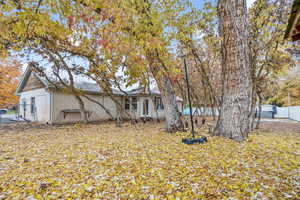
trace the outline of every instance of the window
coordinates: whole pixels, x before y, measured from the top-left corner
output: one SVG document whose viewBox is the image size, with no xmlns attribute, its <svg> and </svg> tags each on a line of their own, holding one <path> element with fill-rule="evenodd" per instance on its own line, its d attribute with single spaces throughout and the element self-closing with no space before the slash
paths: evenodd
<svg viewBox="0 0 300 200">
<path fill-rule="evenodd" d="M 132 101 L 131 102 L 132 108 L 133 110 L 137 110 L 137 97 L 132 97 L 131 99 Z"/>
<path fill-rule="evenodd" d="M 132 97 L 130 98 L 126 98 L 125 101 L 125 110 L 130 110 L 130 105 L 133 110 L 137 110 L 137 97 Z M 130 101 L 131 99 L 131 103 Z"/>
<path fill-rule="evenodd" d="M 131 99 L 127 98 L 125 100 L 125 110 L 130 110 L 130 100 Z"/>
<path fill-rule="evenodd" d="M 164 108 L 164 107 L 161 97 L 155 97 L 155 101 L 156 109 L 159 110 L 163 110 Z"/>
<path fill-rule="evenodd" d="M 35 113 L 35 97 L 31 97 L 31 114 Z"/>
<path fill-rule="evenodd" d="M 26 111 L 26 99 L 22 99 L 22 102 L 23 110 Z"/>
</svg>

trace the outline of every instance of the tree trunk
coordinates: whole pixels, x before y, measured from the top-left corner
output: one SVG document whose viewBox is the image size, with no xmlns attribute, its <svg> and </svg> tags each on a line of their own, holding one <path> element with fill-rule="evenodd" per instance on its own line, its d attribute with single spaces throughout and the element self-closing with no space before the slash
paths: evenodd
<svg viewBox="0 0 300 200">
<path fill-rule="evenodd" d="M 211 106 L 211 112 L 213 117 L 213 121 L 217 120 L 216 119 L 216 114 L 215 110 L 213 106 Z"/>
<path fill-rule="evenodd" d="M 152 104 L 154 107 L 155 112 L 156 116 L 156 122 L 159 123 L 160 122 L 158 113 L 157 102 L 155 101 L 155 97 L 153 98 L 151 98 Z"/>
<path fill-rule="evenodd" d="M 117 109 L 116 124 L 117 127 L 122 127 L 122 108 L 120 104 L 116 104 Z"/>
<path fill-rule="evenodd" d="M 255 89 L 254 87 L 252 90 L 252 98 L 250 112 L 250 124 L 251 132 L 254 128 L 254 127 L 256 116 L 256 109 L 257 99 Z"/>
<path fill-rule="evenodd" d="M 155 78 L 158 86 L 161 93 L 162 100 L 164 105 L 164 109 L 166 121 L 166 128 L 168 132 L 171 132 L 182 131 L 184 128 L 179 112 L 176 100 L 176 95 L 172 84 L 170 80 L 167 76 L 163 75 L 162 76 L 156 77 Z"/>
<path fill-rule="evenodd" d="M 81 119 L 83 122 L 83 123 L 87 124 L 88 122 L 87 116 L 83 101 L 79 96 L 75 96 L 75 97 L 78 102 L 80 110 L 81 118 Z"/>
<path fill-rule="evenodd" d="M 262 106 L 262 97 L 260 93 L 258 93 L 258 105 L 259 103 L 258 107 L 259 107 L 257 119 L 256 125 L 255 129 L 259 129 L 260 124 L 261 120 Z"/>
<path fill-rule="evenodd" d="M 251 114 L 250 121 L 250 126 L 251 132 L 254 128 L 254 127 L 256 116 L 255 115 L 256 109 L 255 105 L 256 107 L 256 102 L 254 106 L 252 105 L 251 104 L 251 109 L 250 114 L 251 112 L 250 116 Z"/>
<path fill-rule="evenodd" d="M 217 126 L 215 130 L 215 135 L 221 136 L 232 139 L 236 141 L 243 141 L 248 135 L 250 131 L 250 114 L 251 96 L 252 84 L 250 71 L 251 67 L 250 56 L 250 51 L 248 41 L 247 15 L 246 0 L 218 0 L 218 14 L 220 22 L 220 32 L 222 39 L 222 77 L 223 82 L 221 106 L 219 118 Z"/>
<path fill-rule="evenodd" d="M 184 130 L 184 126 L 180 116 L 176 100 L 176 96 L 174 88 L 170 78 L 168 68 L 166 67 L 157 50 L 156 49 L 156 53 L 151 51 L 150 50 L 147 54 L 147 60 L 149 61 L 150 67 L 151 72 L 156 82 L 159 89 L 164 106 L 164 110 L 166 122 L 166 128 L 167 132 L 171 132 L 170 133 L 178 131 L 182 131 Z"/>
</svg>

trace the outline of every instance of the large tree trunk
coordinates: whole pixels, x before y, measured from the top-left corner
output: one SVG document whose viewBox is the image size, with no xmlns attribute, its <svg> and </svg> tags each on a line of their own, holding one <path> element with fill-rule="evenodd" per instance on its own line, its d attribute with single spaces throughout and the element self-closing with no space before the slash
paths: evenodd
<svg viewBox="0 0 300 200">
<path fill-rule="evenodd" d="M 182 131 L 184 130 L 184 126 L 180 116 L 176 100 L 176 96 L 174 88 L 172 83 L 170 79 L 169 72 L 167 67 L 161 59 L 159 54 L 157 50 L 154 52 L 149 51 L 147 55 L 147 60 L 149 61 L 150 69 L 151 72 L 156 82 L 159 89 L 164 106 L 164 110 L 166 122 L 166 128 L 167 132 L 171 132 Z"/>
<path fill-rule="evenodd" d="M 251 96 L 252 84 L 250 71 L 251 67 L 250 56 L 250 51 L 248 41 L 247 15 L 246 0 L 219 0 L 218 5 L 218 14 L 220 22 L 220 31 L 222 39 L 222 60 L 223 82 L 223 94 L 221 104 L 220 114 L 217 126 L 215 130 L 215 134 L 223 137 L 232 139 L 236 141 L 243 141 L 248 135 L 250 131 L 250 114 Z"/>
<path fill-rule="evenodd" d="M 158 86 L 161 93 L 162 100 L 164 105 L 164 109 L 166 121 L 166 128 L 168 132 L 171 132 L 182 131 L 184 128 L 179 112 L 178 107 L 176 101 L 176 95 L 172 84 L 170 80 L 167 76 L 163 75 L 162 76 L 156 77 L 155 78 Z"/>
</svg>

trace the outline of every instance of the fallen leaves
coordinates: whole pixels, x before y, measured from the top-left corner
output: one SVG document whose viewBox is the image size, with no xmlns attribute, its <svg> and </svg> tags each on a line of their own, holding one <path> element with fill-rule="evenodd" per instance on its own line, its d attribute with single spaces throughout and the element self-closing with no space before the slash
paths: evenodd
<svg viewBox="0 0 300 200">
<path fill-rule="evenodd" d="M 150 124 L 135 126 L 126 124 L 121 128 L 116 128 L 114 124 L 79 126 L 75 128 L 68 126 L 50 130 L 43 130 L 33 129 L 18 133 L 10 132 L 3 134 L 0 141 L 0 199 L 299 199 L 300 185 L 300 179 L 299 136 L 290 135 L 285 137 L 270 133 L 254 133 L 248 141 L 240 144 L 232 141 L 216 137 L 208 137 L 209 142 L 203 145 L 186 145 L 181 143 L 181 138 L 187 136 L 187 133 L 167 134 L 159 131 L 162 125 Z"/>
</svg>

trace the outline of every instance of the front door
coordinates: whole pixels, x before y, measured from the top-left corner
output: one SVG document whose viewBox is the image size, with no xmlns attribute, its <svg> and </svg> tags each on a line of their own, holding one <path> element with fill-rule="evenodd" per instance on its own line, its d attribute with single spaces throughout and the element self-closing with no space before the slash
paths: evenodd
<svg viewBox="0 0 300 200">
<path fill-rule="evenodd" d="M 149 99 L 144 99 L 143 104 L 143 114 L 142 112 L 143 116 L 149 116 Z"/>
</svg>

